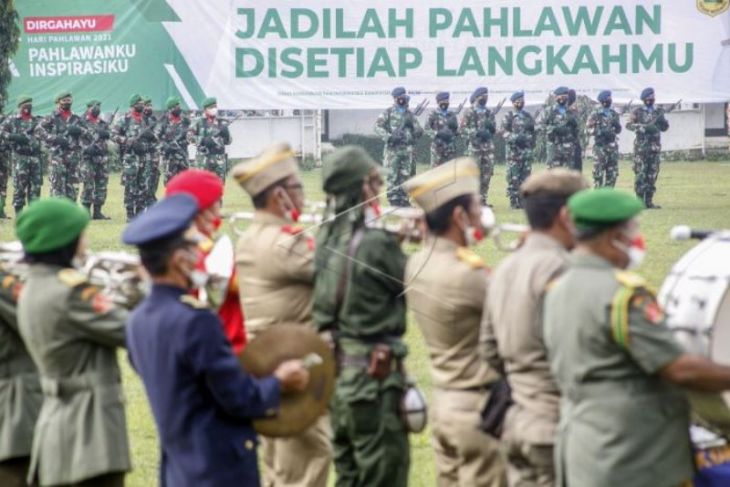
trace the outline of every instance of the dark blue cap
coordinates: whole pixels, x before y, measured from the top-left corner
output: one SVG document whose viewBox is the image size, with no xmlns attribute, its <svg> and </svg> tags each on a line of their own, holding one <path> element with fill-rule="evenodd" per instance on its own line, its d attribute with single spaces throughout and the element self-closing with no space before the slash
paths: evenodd
<svg viewBox="0 0 730 487">
<path fill-rule="evenodd" d="M 597 99 L 598 101 L 602 103 L 606 101 L 611 98 L 612 94 L 613 93 L 609 90 L 603 90 L 598 94 Z"/>
<path fill-rule="evenodd" d="M 651 96 L 655 94 L 654 88 L 648 87 L 641 92 L 640 98 L 642 101 Z"/>
<path fill-rule="evenodd" d="M 520 90 L 513 93 L 510 97 L 510 101 L 513 102 L 517 101 L 519 99 L 524 98 L 524 91 L 522 91 Z"/>
<path fill-rule="evenodd" d="M 171 238 L 186 231 L 190 226 L 199 209 L 196 201 L 190 194 L 180 193 L 165 198 L 160 201 L 132 220 L 123 233 L 122 239 L 125 244 L 140 246 L 160 239 Z"/>
<path fill-rule="evenodd" d="M 560 86 L 554 90 L 554 95 L 558 96 L 567 95 L 569 94 L 569 88 L 565 86 Z"/>
<path fill-rule="evenodd" d="M 400 86 L 395 88 L 394 88 L 391 93 L 392 97 L 396 98 L 402 96 L 406 94 L 406 90 L 404 87 Z"/>
<path fill-rule="evenodd" d="M 444 100 L 448 100 L 450 96 L 449 92 L 438 92 L 436 96 L 436 101 L 439 102 Z"/>
<path fill-rule="evenodd" d="M 477 98 L 488 94 L 488 89 L 485 87 L 479 87 L 475 89 L 470 98 L 470 102 L 474 102 Z"/>
</svg>

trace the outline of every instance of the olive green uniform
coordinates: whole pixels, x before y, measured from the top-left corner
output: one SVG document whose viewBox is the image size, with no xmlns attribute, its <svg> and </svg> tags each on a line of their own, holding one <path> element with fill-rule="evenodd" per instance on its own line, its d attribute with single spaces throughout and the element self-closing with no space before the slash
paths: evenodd
<svg viewBox="0 0 730 487">
<path fill-rule="evenodd" d="M 0 485 L 7 486 L 24 485 L 29 463 L 34 428 L 42 402 L 42 395 L 37 370 L 18 333 L 16 309 L 17 299 L 23 283 L 17 277 L 0 266 Z"/>
<path fill-rule="evenodd" d="M 562 395 L 560 424 L 556 446 L 557 485 L 603 487 L 674 487 L 689 479 L 693 471 L 689 433 L 689 406 L 684 394 L 659 376 L 658 371 L 679 357 L 684 352 L 664 323 L 664 316 L 641 278 L 633 274 L 618 271 L 603 258 L 585 253 L 572 255 L 570 267 L 548 291 L 545 304 L 544 334 L 552 370 Z"/>
<path fill-rule="evenodd" d="M 441 487 L 501 486 L 506 484 L 504 462 L 500 453 L 498 441 L 480 430 L 480 414 L 488 398 L 488 389 L 499 377 L 481 358 L 477 350 L 480 320 L 483 308 L 487 276 L 487 269 L 483 261 L 471 251 L 447 239 L 436 237 L 410 258 L 406 268 L 407 300 L 428 346 L 433 387 L 431 408 L 433 445 L 436 455 L 437 485 Z"/>
<path fill-rule="evenodd" d="M 125 311 L 116 307 L 77 271 L 43 264 L 34 264 L 30 268 L 25 286 L 18 303 L 18 322 L 21 335 L 40 373 L 43 393 L 43 403 L 34 433 L 29 479 L 37 478 L 41 485 L 71 484 L 111 474 L 110 485 L 119 485 L 122 474 L 131 469 L 121 380 L 116 351 L 125 344 Z"/>
</svg>

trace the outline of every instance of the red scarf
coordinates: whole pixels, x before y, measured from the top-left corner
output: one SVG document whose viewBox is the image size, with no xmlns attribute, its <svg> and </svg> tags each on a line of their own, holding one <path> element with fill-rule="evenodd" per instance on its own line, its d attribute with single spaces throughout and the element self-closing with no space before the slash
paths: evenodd
<svg viewBox="0 0 730 487">
<path fill-rule="evenodd" d="M 68 121 L 71 115 L 71 111 L 70 110 L 66 110 L 60 109 L 58 111 L 59 115 L 64 121 Z"/>
</svg>

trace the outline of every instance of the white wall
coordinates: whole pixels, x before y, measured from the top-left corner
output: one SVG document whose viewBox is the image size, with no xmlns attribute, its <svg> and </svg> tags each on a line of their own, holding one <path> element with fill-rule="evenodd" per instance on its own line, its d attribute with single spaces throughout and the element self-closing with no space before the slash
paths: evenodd
<svg viewBox="0 0 730 487">
<path fill-rule="evenodd" d="M 316 159 L 320 158 L 321 153 L 320 130 L 321 121 L 320 112 L 314 111 L 303 111 L 301 115 L 291 115 L 273 116 L 269 115 L 245 117 L 234 121 L 230 126 L 232 141 L 231 145 L 227 147 L 227 152 L 230 158 L 247 158 L 252 157 L 259 153 L 265 148 L 275 143 L 282 142 L 289 143 L 297 154 L 305 156 L 310 155 Z"/>
</svg>

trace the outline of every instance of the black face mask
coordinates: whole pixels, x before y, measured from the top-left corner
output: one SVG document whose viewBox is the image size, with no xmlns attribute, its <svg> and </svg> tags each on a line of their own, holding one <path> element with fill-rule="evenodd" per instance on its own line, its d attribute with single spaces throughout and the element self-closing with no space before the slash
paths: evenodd
<svg viewBox="0 0 730 487">
<path fill-rule="evenodd" d="M 171 112 L 172 115 L 177 117 L 181 115 L 181 108 L 177 107 L 172 109 Z"/>
<path fill-rule="evenodd" d="M 524 102 L 522 101 L 517 101 L 513 102 L 514 109 L 521 110 L 524 106 Z"/>
<path fill-rule="evenodd" d="M 30 115 L 32 112 L 32 106 L 28 105 L 26 105 L 21 107 L 21 111 L 23 114 Z"/>
<path fill-rule="evenodd" d="M 60 104 L 61 109 L 65 111 L 71 110 L 70 109 L 72 105 L 70 102 L 68 102 Z"/>
<path fill-rule="evenodd" d="M 98 117 L 100 114 L 100 108 L 97 106 L 91 108 L 90 112 L 93 117 Z"/>
<path fill-rule="evenodd" d="M 610 108 L 612 104 L 612 100 L 608 99 L 610 100 L 604 100 L 606 101 L 602 102 L 602 106 L 605 108 Z"/>
<path fill-rule="evenodd" d="M 407 102 L 405 98 L 398 98 L 397 100 L 397 104 L 400 106 L 405 106 Z"/>
<path fill-rule="evenodd" d="M 449 104 L 447 103 L 443 103 L 438 106 L 444 111 L 448 110 L 449 106 Z"/>
<path fill-rule="evenodd" d="M 153 109 L 148 107 L 144 107 L 143 110 L 145 115 L 151 115 L 153 113 Z"/>
<path fill-rule="evenodd" d="M 487 100 L 487 99 L 483 97 L 478 100 L 478 104 L 483 107 L 486 106 Z"/>
<path fill-rule="evenodd" d="M 568 100 L 567 97 L 561 97 L 557 99 L 557 103 L 562 106 L 568 105 L 567 104 Z"/>
<path fill-rule="evenodd" d="M 144 109 L 144 106 L 142 105 L 134 105 L 133 108 L 136 113 L 142 113 Z"/>
<path fill-rule="evenodd" d="M 647 107 L 649 107 L 653 106 L 655 101 L 654 98 L 649 98 L 645 100 L 644 103 Z"/>
</svg>

